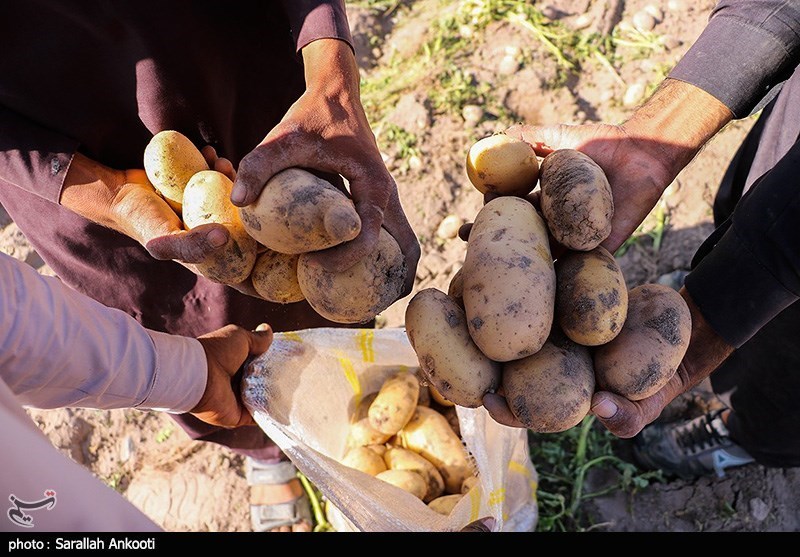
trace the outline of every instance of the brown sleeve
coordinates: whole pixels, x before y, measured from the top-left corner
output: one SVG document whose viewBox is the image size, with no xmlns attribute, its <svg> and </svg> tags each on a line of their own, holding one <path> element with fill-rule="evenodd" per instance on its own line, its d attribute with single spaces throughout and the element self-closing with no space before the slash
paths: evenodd
<svg viewBox="0 0 800 557">
<path fill-rule="evenodd" d="M 345 41 L 353 48 L 353 42 L 343 0 L 282 0 L 286 12 L 289 18 L 292 31 L 295 39 L 297 52 L 314 40 L 325 38 L 337 38 Z"/>
</svg>

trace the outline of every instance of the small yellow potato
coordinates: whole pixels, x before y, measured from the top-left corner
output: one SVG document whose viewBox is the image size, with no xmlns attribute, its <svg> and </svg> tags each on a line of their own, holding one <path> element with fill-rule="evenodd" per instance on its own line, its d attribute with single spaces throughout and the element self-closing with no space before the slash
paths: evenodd
<svg viewBox="0 0 800 557">
<path fill-rule="evenodd" d="M 523 197 L 532 191 L 536 186 L 539 173 L 539 163 L 532 146 L 522 140 L 500 133 L 479 140 L 471 146 L 467 155 L 466 168 L 468 177 L 475 188 L 483 194 L 490 193 L 501 195 L 511 195 Z"/>
<path fill-rule="evenodd" d="M 376 430 L 387 435 L 394 435 L 406 424 L 413 414 L 417 405 L 420 387 L 419 381 L 414 373 L 409 371 L 400 371 L 386 379 L 379 390 L 377 395 L 369 407 L 368 414 L 370 425 Z"/>
<path fill-rule="evenodd" d="M 486 357 L 471 339 L 464 310 L 448 295 L 434 288 L 427 288 L 420 291 L 410 300 L 405 313 L 405 327 L 409 341 L 416 353 L 422 370 L 425 374 L 430 385 L 445 399 L 462 406 L 474 408 L 482 405 L 482 398 L 487 392 L 496 390 L 500 381 L 500 365 Z"/>
<path fill-rule="evenodd" d="M 354 412 L 352 421 L 349 428 L 346 443 L 346 447 L 351 448 L 357 446 L 368 446 L 381 445 L 389 441 L 392 435 L 379 432 L 370 425 L 368 414 L 369 407 L 376 397 L 378 393 L 374 392 L 366 395 L 361 399 Z"/>
<path fill-rule="evenodd" d="M 614 209 L 614 203 L 611 188 L 603 169 L 588 156 L 579 151 L 571 149 L 561 149 L 553 152 L 545 157 L 542 162 L 540 177 L 541 199 L 541 210 L 553 238 L 567 248 L 579 251 L 587 251 L 593 249 L 609 236 Z"/>
<path fill-rule="evenodd" d="M 451 407 L 455 405 L 455 403 L 451 401 L 446 399 L 433 385 L 429 385 L 430 396 L 435 402 L 441 406 L 446 407 Z"/>
<path fill-rule="evenodd" d="M 389 447 L 385 444 L 371 444 L 365 446 L 377 454 L 382 458 L 383 458 L 385 454 Z"/>
<path fill-rule="evenodd" d="M 181 214 L 184 191 L 190 179 L 198 172 L 210 169 L 203 155 L 188 137 L 175 130 L 164 130 L 155 134 L 148 143 L 144 151 L 144 170 L 151 183 L 173 209 L 176 213 Z"/>
<path fill-rule="evenodd" d="M 376 478 L 400 488 L 410 493 L 421 500 L 424 496 L 428 488 L 427 484 L 422 475 L 417 472 L 411 470 L 393 469 L 388 469 L 375 476 Z"/>
<path fill-rule="evenodd" d="M 403 289 L 407 270 L 405 259 L 397 242 L 385 229 L 381 228 L 378 242 L 373 251 L 347 270 L 339 272 L 332 272 L 313 262 L 308 253 L 301 254 L 298 263 L 298 280 L 304 296 L 315 311 L 325 318 L 338 323 L 354 324 L 365 323 L 373 319 L 398 299 Z"/>
<path fill-rule="evenodd" d="M 556 278 L 546 224 L 531 203 L 519 197 L 507 196 L 493 199 L 484 205 L 476 217 L 469 236 L 463 268 L 464 278 L 463 300 L 470 336 L 483 354 L 494 361 L 503 362 L 519 359 L 537 352 L 547 339 L 553 322 L 556 287 Z"/>
<path fill-rule="evenodd" d="M 563 332 L 574 342 L 587 346 L 598 346 L 611 341 L 621 331 L 627 315 L 628 307 L 628 291 L 623 273 L 613 254 L 600 245 L 589 251 L 569 251 L 561 256 L 555 263 L 557 289 L 556 290 L 555 317 Z"/>
<path fill-rule="evenodd" d="M 409 421 L 397 434 L 400 446 L 415 452 L 421 455 L 434 464 L 445 482 L 445 493 L 460 493 L 461 486 L 465 478 L 474 474 L 472 465 L 465 447 L 460 439 L 442 414 L 430 408 L 418 406 L 413 416 Z"/>
<path fill-rule="evenodd" d="M 344 193 L 328 182 L 303 169 L 291 168 L 278 173 L 269 180 L 255 202 L 239 209 L 243 223 L 248 233 L 260 243 L 273 251 L 289 254 L 299 254 L 325 249 L 353 239 L 360 233 L 361 222 L 353 203 Z"/>
<path fill-rule="evenodd" d="M 428 503 L 428 507 L 440 514 L 445 515 L 449 515 L 458 502 L 463 498 L 463 494 L 449 494 L 447 495 L 443 495 L 429 502 Z"/>
<path fill-rule="evenodd" d="M 505 363 L 503 370 L 503 389 L 511 412 L 527 428 L 538 433 L 554 433 L 566 431 L 581 422 L 589 412 L 595 385 L 595 379 L 592 358 L 589 348 L 573 342 L 559 331 L 555 329 L 544 345 L 537 353 L 522 359 Z"/>
<path fill-rule="evenodd" d="M 629 290 L 627 317 L 622 330 L 614 339 L 596 349 L 594 355 L 594 365 L 598 388 L 616 393 L 634 401 L 649 397 L 664 386 L 674 375 L 688 348 L 692 325 L 690 312 L 684 299 L 678 292 L 667 286 L 658 284 L 644 284 Z"/>
<path fill-rule="evenodd" d="M 230 201 L 230 195 L 233 183 L 225 174 L 212 170 L 204 170 L 195 174 L 186 185 L 183 196 L 182 215 L 185 226 L 189 229 L 208 223 L 217 223 L 225 226 L 230 234 L 227 244 L 195 266 L 199 273 L 216 282 L 233 285 L 241 283 L 249 277 L 257 258 L 257 242 L 248 235 L 241 222 L 237 209 Z"/>
<path fill-rule="evenodd" d="M 375 476 L 379 473 L 385 471 L 387 467 L 383 457 L 367 446 L 357 446 L 349 449 L 341 460 L 341 463 L 349 467 L 363 472 L 370 475 Z"/>
<path fill-rule="evenodd" d="M 426 494 L 422 497 L 423 502 L 428 502 L 440 496 L 444 491 L 445 486 L 444 481 L 439 471 L 431 462 L 421 455 L 410 450 L 400 447 L 388 448 L 383 457 L 387 469 L 396 469 L 411 470 L 420 474 L 425 479 L 427 486 Z"/>
<path fill-rule="evenodd" d="M 304 296 L 300 288 L 297 276 L 297 266 L 300 255 L 294 254 L 284 254 L 268 249 L 258 255 L 251 274 L 252 284 L 257 293 L 267 301 L 283 304 L 304 300 Z"/>
</svg>

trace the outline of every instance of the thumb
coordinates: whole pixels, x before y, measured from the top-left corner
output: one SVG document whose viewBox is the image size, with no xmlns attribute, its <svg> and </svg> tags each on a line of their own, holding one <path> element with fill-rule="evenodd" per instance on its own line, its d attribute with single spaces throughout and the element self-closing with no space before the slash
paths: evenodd
<svg viewBox="0 0 800 557">
<path fill-rule="evenodd" d="M 571 127 L 564 124 L 560 124 L 548 126 L 537 126 L 522 124 L 515 124 L 506 129 L 504 133 L 517 139 L 520 139 L 532 145 L 537 155 L 542 156 L 546 156 L 555 150 L 569 148 L 575 149 L 578 145 L 578 138 L 573 134 L 568 133 Z"/>
</svg>

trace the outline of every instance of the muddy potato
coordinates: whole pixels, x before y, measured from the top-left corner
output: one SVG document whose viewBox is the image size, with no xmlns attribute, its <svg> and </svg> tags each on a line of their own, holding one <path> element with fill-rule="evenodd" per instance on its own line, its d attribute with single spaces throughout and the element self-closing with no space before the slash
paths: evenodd
<svg viewBox="0 0 800 557">
<path fill-rule="evenodd" d="M 580 423 L 590 410 L 591 400 L 595 385 L 595 379 L 592 358 L 589 348 L 575 343 L 555 329 L 544 345 L 537 353 L 522 359 L 505 363 L 503 370 L 503 388 L 508 405 L 513 415 L 529 429 L 538 433 L 556 433 L 565 431 Z"/>
<path fill-rule="evenodd" d="M 556 285 L 556 279 L 547 229 L 544 221 L 533 206 L 527 201 L 518 197 L 507 196 L 496 198 L 486 203 L 476 216 L 468 240 L 463 268 L 464 278 L 463 299 L 470 336 L 484 355 L 497 362 L 516 360 L 537 352 L 546 340 L 553 322 Z"/>
<path fill-rule="evenodd" d="M 687 350 L 691 332 L 691 317 L 687 304 L 681 295 L 670 287 L 658 284 L 644 284 L 629 290 L 628 313 L 621 332 L 607 344 L 597 347 L 593 358 L 598 388 L 614 392 L 631 400 L 639 400 L 652 395 L 669 381 L 677 369 Z"/>
<path fill-rule="evenodd" d="M 301 290 L 307 301 L 317 313 L 334 322 L 350 324 L 366 323 L 374 318 L 398 299 L 403 289 L 407 270 L 405 259 L 397 242 L 385 229 L 381 228 L 378 242 L 374 250 L 360 261 L 345 271 L 335 272 L 330 271 L 313 262 L 309 254 L 301 254 L 298 263 L 298 279 Z"/>
<path fill-rule="evenodd" d="M 400 488 L 412 494 L 421 500 L 425 496 L 428 486 L 422 475 L 412 470 L 394 469 L 388 469 L 377 474 L 376 478 Z"/>
<path fill-rule="evenodd" d="M 381 445 L 389 441 L 392 435 L 382 433 L 371 426 L 368 415 L 368 411 L 371 404 L 377 396 L 377 391 L 364 396 L 356 407 L 348 432 L 346 443 L 346 447 L 351 448 L 355 446 L 368 446 Z"/>
<path fill-rule="evenodd" d="M 300 288 L 297 276 L 297 266 L 300 255 L 294 254 L 285 254 L 274 251 L 267 249 L 258 255 L 251 273 L 251 280 L 253 287 L 259 295 L 267 301 L 283 304 L 304 300 L 304 296 Z"/>
<path fill-rule="evenodd" d="M 401 446 L 419 454 L 434 464 L 445 482 L 445 492 L 450 493 L 460 493 L 460 489 L 464 479 L 473 474 L 473 468 L 471 464 L 465 447 L 442 414 L 430 408 L 418 406 L 414 414 L 407 424 L 398 432 L 397 437 Z"/>
<path fill-rule="evenodd" d="M 613 255 L 600 245 L 589 251 L 568 251 L 555 262 L 556 284 L 555 318 L 563 332 L 574 342 L 587 346 L 597 346 L 609 342 L 621 331 L 627 314 L 628 290 L 622 270 Z"/>
<path fill-rule="evenodd" d="M 610 235 L 614 204 L 610 185 L 604 172 L 590 157 L 579 151 L 571 149 L 563 149 L 552 152 L 543 159 L 540 172 L 541 210 L 548 227 L 555 240 L 567 248 L 579 251 L 592 250 Z"/>
<path fill-rule="evenodd" d="M 353 203 L 345 194 L 328 182 L 307 171 L 297 168 L 289 168 L 277 174 L 269 180 L 255 202 L 239 209 L 242 221 L 248 233 L 260 243 L 268 248 L 281 253 L 298 254 L 325 249 L 353 239 L 360 233 L 361 222 Z"/>
<path fill-rule="evenodd" d="M 216 223 L 224 225 L 230 234 L 227 244 L 213 253 L 205 260 L 195 265 L 196 269 L 204 276 L 214 281 L 226 284 L 239 284 L 249 277 L 257 258 L 257 242 L 247 234 L 240 220 L 237 208 L 230 201 L 230 195 L 233 183 L 226 175 L 213 170 L 206 170 L 196 173 L 187 183 L 183 193 L 182 216 L 185 226 L 190 229 L 203 224 Z"/>
<path fill-rule="evenodd" d="M 190 179 L 198 172 L 210 169 L 203 155 L 188 137 L 175 130 L 164 130 L 155 134 L 148 143 L 144 151 L 144 167 L 146 175 L 156 189 L 176 212 L 180 214 L 183 201 L 184 190 Z"/>
<path fill-rule="evenodd" d="M 443 495 L 429 502 L 428 503 L 428 507 L 440 514 L 445 515 L 449 515 L 457 504 L 463 497 L 463 494 L 449 494 L 447 495 Z"/>
<path fill-rule="evenodd" d="M 351 468 L 359 470 L 370 475 L 374 476 L 381 472 L 385 471 L 387 467 L 383 457 L 367 446 L 359 446 L 348 449 L 341 461 L 341 463 Z"/>
<path fill-rule="evenodd" d="M 419 381 L 414 373 L 409 371 L 401 371 L 385 379 L 375 398 L 368 408 L 368 418 L 371 426 L 376 430 L 387 435 L 394 435 L 406 424 L 413 414 L 417 405 L 420 387 Z"/>
<path fill-rule="evenodd" d="M 398 469 L 411 470 L 417 472 L 425 479 L 427 486 L 426 494 L 422 497 L 423 502 L 428 502 L 442 494 L 445 487 L 443 478 L 436 467 L 428 460 L 416 452 L 400 447 L 394 447 L 386 450 L 383 458 L 387 469 Z"/>
<path fill-rule="evenodd" d="M 405 318 L 406 333 L 429 383 L 445 399 L 462 406 L 474 408 L 482 405 L 482 398 L 487 392 L 496 390 L 500 380 L 500 365 L 486 357 L 471 339 L 464 310 L 448 295 L 434 288 L 428 288 L 420 291 L 411 299 L 406 309 Z"/>
<path fill-rule="evenodd" d="M 480 139 L 471 146 L 467 154 L 466 169 L 469 180 L 480 193 L 492 193 L 503 195 L 525 196 L 535 188 L 539 173 L 539 163 L 532 146 L 522 140 L 500 133 Z"/>
</svg>

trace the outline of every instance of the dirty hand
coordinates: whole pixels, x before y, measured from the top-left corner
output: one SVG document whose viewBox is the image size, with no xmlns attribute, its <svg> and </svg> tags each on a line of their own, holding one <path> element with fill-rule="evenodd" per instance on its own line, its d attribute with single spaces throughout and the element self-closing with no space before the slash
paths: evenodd
<svg viewBox="0 0 800 557">
<path fill-rule="evenodd" d="M 354 55 L 348 44 L 338 39 L 321 39 L 311 43 L 302 50 L 306 71 L 307 90 L 292 106 L 282 120 L 253 151 L 244 157 L 239 166 L 231 199 L 236 206 L 244 206 L 254 202 L 272 176 L 290 167 L 299 167 L 339 175 L 347 180 L 351 196 L 361 220 L 361 232 L 355 239 L 340 246 L 321 251 L 314 255 L 322 266 L 334 271 L 346 270 L 376 247 L 381 225 L 397 240 L 409 268 L 403 296 L 411 291 L 420 254 L 419 243 L 401 207 L 396 184 L 385 166 L 360 101 L 359 76 Z"/>
<path fill-rule="evenodd" d="M 258 355 L 267 351 L 273 339 L 273 333 L 270 327 L 260 326 L 258 330 L 252 331 L 233 325 L 229 325 L 197 338 L 205 350 L 208 369 L 206 388 L 199 402 L 190 412 L 199 419 L 209 424 L 230 428 L 255 424 L 254 420 L 242 403 L 237 389 L 234 388 L 234 377 L 248 357 Z"/>
</svg>

